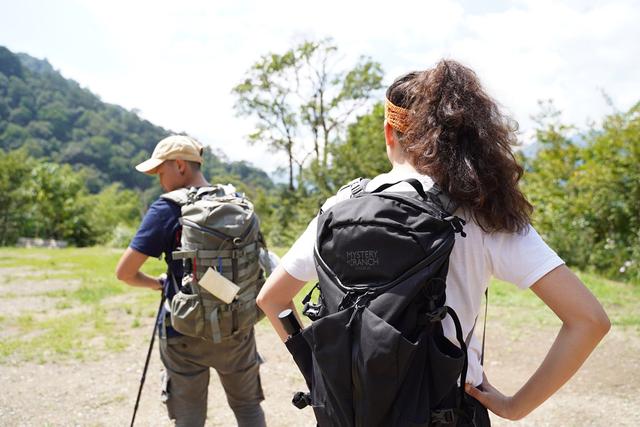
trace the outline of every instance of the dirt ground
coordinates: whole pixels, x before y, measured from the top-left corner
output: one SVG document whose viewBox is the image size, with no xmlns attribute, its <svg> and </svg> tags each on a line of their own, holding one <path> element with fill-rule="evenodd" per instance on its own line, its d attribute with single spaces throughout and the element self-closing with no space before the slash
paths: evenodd
<svg viewBox="0 0 640 427">
<path fill-rule="evenodd" d="M 145 318 L 141 327 L 130 330 L 130 344 L 124 351 L 104 354 L 97 361 L 83 362 L 75 361 L 39 364 L 22 362 L 8 362 L 0 367 L 0 426 L 122 426 L 129 425 L 150 335 L 152 319 Z M 513 423 L 492 416 L 494 426 L 640 426 L 640 339 L 637 328 L 622 329 L 614 327 L 604 341 L 574 378 L 559 392 L 524 420 Z M 493 384 L 506 393 L 513 393 L 535 369 L 555 337 L 555 328 L 547 327 L 530 330 L 509 331 L 497 320 L 500 316 L 490 315 L 487 339 L 486 372 Z M 299 410 L 290 404 L 292 392 L 303 389 L 303 382 L 284 347 L 266 323 L 257 326 L 258 347 L 265 361 L 260 370 L 266 399 L 263 405 L 269 426 L 315 426 L 311 409 Z M 159 399 L 161 365 L 156 347 L 153 354 L 136 421 L 137 426 L 170 426 L 165 410 Z M 227 406 L 217 376 L 212 375 L 209 398 L 208 426 L 234 426 L 234 418 Z M 4 315 L 12 306 L 15 311 L 20 306 L 5 300 L 0 306 Z"/>
</svg>

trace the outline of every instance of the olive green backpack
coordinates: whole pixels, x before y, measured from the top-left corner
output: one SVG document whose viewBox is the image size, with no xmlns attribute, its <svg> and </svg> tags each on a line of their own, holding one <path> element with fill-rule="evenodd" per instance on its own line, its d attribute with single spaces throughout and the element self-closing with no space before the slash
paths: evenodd
<svg viewBox="0 0 640 427">
<path fill-rule="evenodd" d="M 180 239 L 180 248 L 172 253 L 173 260 L 183 260 L 183 278 L 170 278 L 178 291 L 170 302 L 172 328 L 185 335 L 206 339 L 218 343 L 254 325 L 263 315 L 257 307 L 255 299 L 264 282 L 264 274 L 259 263 L 260 250 L 266 250 L 263 237 L 260 232 L 260 224 L 251 202 L 229 185 L 174 190 L 161 196 L 181 206 L 181 219 L 182 231 Z M 240 289 L 232 302 L 228 305 L 199 285 L 199 280 L 210 267 L 237 285 Z"/>
</svg>

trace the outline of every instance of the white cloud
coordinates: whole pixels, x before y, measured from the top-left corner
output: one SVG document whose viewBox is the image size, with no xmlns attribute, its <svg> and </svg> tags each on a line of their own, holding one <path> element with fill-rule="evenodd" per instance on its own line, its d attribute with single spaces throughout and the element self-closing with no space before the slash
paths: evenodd
<svg viewBox="0 0 640 427">
<path fill-rule="evenodd" d="M 233 159 L 246 159 L 271 171 L 285 159 L 244 143 L 244 136 L 251 131 L 251 120 L 235 118 L 231 90 L 251 64 L 268 51 L 282 52 L 304 37 L 333 37 L 348 63 L 364 53 L 383 64 L 388 82 L 408 70 L 429 67 L 442 56 L 460 59 L 476 70 L 488 89 L 520 122 L 524 133 L 531 133 L 530 115 L 537 112 L 537 99 L 553 98 L 566 119 L 582 126 L 588 118 L 598 119 L 609 110 L 600 93 L 602 87 L 622 110 L 638 100 L 640 85 L 637 76 L 640 69 L 640 8 L 637 1 L 558 1 L 542 0 L 474 2 L 462 1 L 351 2 L 331 0 L 320 3 L 293 1 L 264 2 L 255 0 L 224 3 L 201 0 L 184 2 L 141 0 L 100 2 L 75 0 L 10 2 L 1 0 L 3 13 L 0 17 L 0 42 L 13 50 L 23 50 L 36 56 L 47 56 L 54 66 L 99 94 L 106 101 L 141 110 L 145 119 L 176 131 L 185 131 L 224 151 Z"/>
</svg>

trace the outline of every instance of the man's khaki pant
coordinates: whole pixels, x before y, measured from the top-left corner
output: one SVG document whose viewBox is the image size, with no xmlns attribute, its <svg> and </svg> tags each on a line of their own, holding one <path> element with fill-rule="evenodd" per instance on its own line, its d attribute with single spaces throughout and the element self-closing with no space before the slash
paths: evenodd
<svg viewBox="0 0 640 427">
<path fill-rule="evenodd" d="M 261 427 L 266 425 L 264 415 L 260 403 L 264 398 L 259 375 L 259 357 L 256 347 L 254 329 L 250 328 L 239 332 L 234 336 L 218 344 L 197 338 L 182 336 L 160 339 L 160 356 L 165 367 L 162 396 L 167 406 L 170 419 L 175 419 L 177 427 L 204 426 L 207 412 L 207 401 L 210 372 L 209 368 L 214 368 L 217 372 L 226 394 L 229 405 L 233 411 L 239 427 Z"/>
</svg>

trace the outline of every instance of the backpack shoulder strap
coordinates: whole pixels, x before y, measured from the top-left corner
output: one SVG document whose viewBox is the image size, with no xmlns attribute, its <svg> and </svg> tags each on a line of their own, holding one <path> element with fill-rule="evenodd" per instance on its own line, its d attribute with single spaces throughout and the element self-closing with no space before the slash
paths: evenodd
<svg viewBox="0 0 640 427">
<path fill-rule="evenodd" d="M 400 183 L 406 183 L 412 186 L 417 193 L 425 200 L 428 198 L 440 204 L 440 207 L 446 212 L 452 215 L 458 207 L 458 204 L 443 190 L 435 183 L 428 190 L 424 190 L 422 182 L 415 178 L 410 178 L 406 179 L 387 183 L 381 185 L 371 192 L 376 193 L 381 192 Z"/>
<path fill-rule="evenodd" d="M 168 200 L 181 206 L 187 204 L 189 200 L 189 189 L 185 188 L 181 188 L 167 193 L 162 194 L 160 197 L 166 200 Z"/>
<path fill-rule="evenodd" d="M 355 197 L 364 192 L 368 183 L 372 180 L 364 178 L 358 178 L 358 179 L 352 182 L 350 186 L 351 192 L 351 197 Z"/>
<path fill-rule="evenodd" d="M 360 177 L 351 181 L 340 188 L 336 194 L 337 195 L 341 195 L 347 192 L 349 193 L 349 198 L 355 197 L 359 194 L 365 191 L 366 186 L 370 181 L 370 179 Z"/>
<path fill-rule="evenodd" d="M 459 204 L 454 201 L 441 187 L 434 183 L 434 184 L 427 192 L 440 202 L 442 208 L 449 214 L 453 215 L 459 206 Z"/>
</svg>

